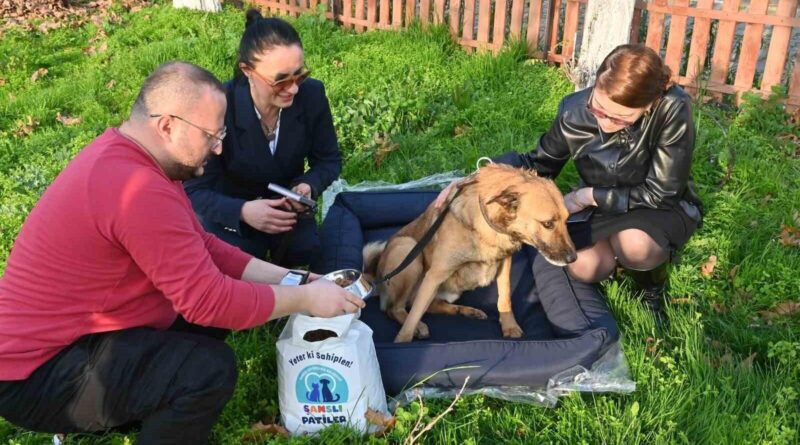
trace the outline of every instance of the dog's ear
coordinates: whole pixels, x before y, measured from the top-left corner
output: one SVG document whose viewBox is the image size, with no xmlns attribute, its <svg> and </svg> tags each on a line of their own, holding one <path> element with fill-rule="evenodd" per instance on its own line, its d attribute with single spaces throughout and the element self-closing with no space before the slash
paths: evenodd
<svg viewBox="0 0 800 445">
<path fill-rule="evenodd" d="M 488 200 L 486 204 L 498 203 L 501 206 L 508 212 L 516 213 L 519 203 L 520 194 L 512 189 L 512 187 L 508 187 L 498 194 Z"/>
<path fill-rule="evenodd" d="M 509 187 L 490 198 L 486 203 L 487 207 L 490 204 L 497 204 L 494 209 L 489 211 L 487 216 L 492 223 L 504 229 L 507 228 L 516 217 L 519 203 L 520 194 Z"/>
</svg>

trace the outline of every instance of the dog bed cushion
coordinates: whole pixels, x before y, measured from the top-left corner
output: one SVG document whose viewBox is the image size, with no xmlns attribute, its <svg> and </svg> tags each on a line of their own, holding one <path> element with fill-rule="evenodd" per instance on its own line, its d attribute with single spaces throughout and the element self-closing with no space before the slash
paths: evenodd
<svg viewBox="0 0 800 445">
<path fill-rule="evenodd" d="M 575 282 L 568 278 L 564 269 L 550 264 L 532 248 L 526 246 L 513 257 L 511 280 L 513 311 L 525 334 L 519 340 L 502 337 L 496 306 L 497 292 L 495 284 L 464 293 L 457 303 L 479 308 L 489 316 L 485 321 L 456 316 L 425 314 L 422 319 L 430 328 L 431 338 L 399 344 L 392 343 L 401 326 L 380 310 L 377 296 L 368 299 L 360 319 L 372 328 L 384 386 L 389 394 L 397 394 L 426 378 L 425 386 L 443 389 L 459 389 L 468 375 L 470 388 L 515 386 L 544 387 L 552 376 L 578 365 L 588 369 L 619 337 L 617 326 L 598 290 L 593 285 Z M 338 194 L 321 227 L 321 253 L 315 265 L 315 271 L 323 273 L 345 268 L 363 269 L 362 247 L 368 242 L 384 240 L 422 213 L 439 192 L 423 191 L 391 191 L 387 192 L 346 192 Z"/>
</svg>

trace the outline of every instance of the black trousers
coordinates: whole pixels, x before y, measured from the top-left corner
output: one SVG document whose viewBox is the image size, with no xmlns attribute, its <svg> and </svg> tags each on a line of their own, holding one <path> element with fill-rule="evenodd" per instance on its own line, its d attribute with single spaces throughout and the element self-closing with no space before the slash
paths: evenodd
<svg viewBox="0 0 800 445">
<path fill-rule="evenodd" d="M 54 433 L 101 432 L 116 428 L 141 424 L 137 444 L 206 444 L 210 432 L 224 406 L 233 394 L 237 376 L 234 353 L 223 340 L 228 331 L 214 328 L 204 328 L 189 324 L 179 318 L 168 331 L 159 331 L 147 328 L 137 328 L 84 336 L 38 368 L 26 380 L 0 382 L 0 415 L 15 425 L 34 431 Z"/>
<path fill-rule="evenodd" d="M 237 247 L 259 259 L 267 259 L 271 262 L 280 266 L 291 268 L 310 265 L 313 272 L 315 263 L 319 256 L 320 240 L 313 213 L 299 216 L 296 224 L 291 231 L 280 234 L 268 234 L 257 230 L 241 222 L 241 233 L 232 232 L 221 225 L 214 222 L 207 222 L 201 219 L 206 230 L 226 242 Z"/>
</svg>

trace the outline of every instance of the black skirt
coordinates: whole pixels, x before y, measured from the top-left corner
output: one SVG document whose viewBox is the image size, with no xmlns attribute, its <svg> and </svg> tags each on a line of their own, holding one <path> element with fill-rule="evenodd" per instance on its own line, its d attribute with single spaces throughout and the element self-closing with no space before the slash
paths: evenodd
<svg viewBox="0 0 800 445">
<path fill-rule="evenodd" d="M 612 234 L 628 229 L 638 229 L 644 231 L 662 247 L 666 249 L 674 250 L 683 246 L 698 227 L 699 222 L 691 218 L 681 209 L 634 209 L 625 213 L 615 214 L 603 214 L 595 211 L 589 220 L 585 222 L 568 224 L 568 230 L 575 246 L 579 250 L 593 245 L 600 240 L 608 239 Z"/>
</svg>

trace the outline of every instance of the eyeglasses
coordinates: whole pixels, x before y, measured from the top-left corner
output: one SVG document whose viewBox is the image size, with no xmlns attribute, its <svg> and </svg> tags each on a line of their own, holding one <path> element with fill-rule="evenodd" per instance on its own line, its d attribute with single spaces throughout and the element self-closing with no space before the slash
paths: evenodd
<svg viewBox="0 0 800 445">
<path fill-rule="evenodd" d="M 198 129 L 203 132 L 207 140 L 212 144 L 210 147 L 212 150 L 216 148 L 221 144 L 226 135 L 226 127 L 223 126 L 219 136 L 209 132 L 201 127 L 179 116 L 171 114 L 167 114 L 166 116 L 177 119 L 186 123 L 193 127 Z M 149 117 L 152 118 L 157 118 L 163 116 L 162 114 L 150 114 Z"/>
<path fill-rule="evenodd" d="M 616 125 L 624 127 L 628 127 L 634 124 L 635 122 L 631 122 L 609 116 L 602 111 L 596 108 L 592 105 L 594 89 L 593 88 L 586 105 L 586 109 L 598 119 L 607 119 L 612 123 Z"/>
<path fill-rule="evenodd" d="M 276 81 L 271 81 L 259 74 L 256 70 L 251 68 L 250 71 L 256 75 L 260 79 L 272 87 L 273 91 L 276 93 L 282 92 L 291 87 L 291 85 L 295 84 L 299 87 L 310 75 L 311 71 L 305 67 L 303 67 L 301 72 L 293 75 L 291 75 Z"/>
</svg>

